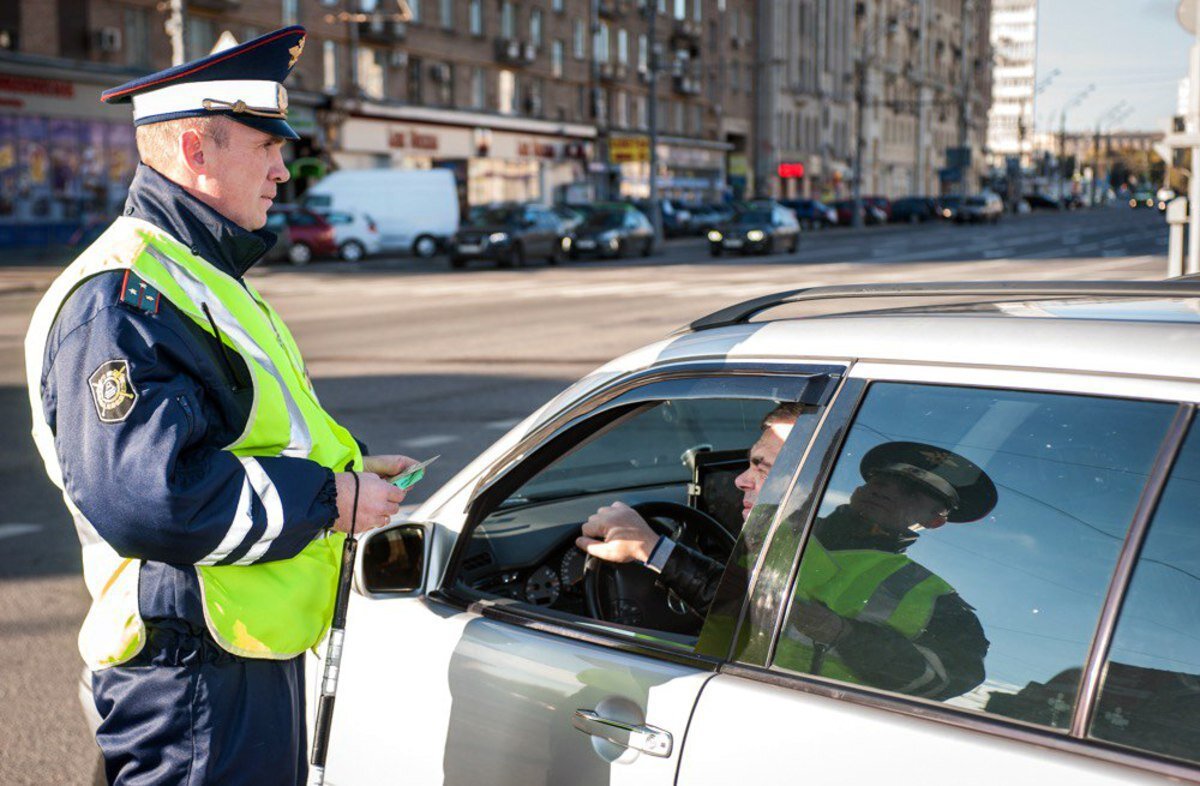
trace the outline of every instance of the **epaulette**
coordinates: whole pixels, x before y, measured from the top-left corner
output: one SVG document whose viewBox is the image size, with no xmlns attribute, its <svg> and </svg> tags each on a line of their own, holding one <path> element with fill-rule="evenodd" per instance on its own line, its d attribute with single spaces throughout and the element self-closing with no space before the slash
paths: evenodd
<svg viewBox="0 0 1200 786">
<path fill-rule="evenodd" d="M 142 312 L 153 315 L 159 311 L 160 293 L 130 268 L 125 274 L 122 284 L 121 294 L 119 302 Z"/>
</svg>

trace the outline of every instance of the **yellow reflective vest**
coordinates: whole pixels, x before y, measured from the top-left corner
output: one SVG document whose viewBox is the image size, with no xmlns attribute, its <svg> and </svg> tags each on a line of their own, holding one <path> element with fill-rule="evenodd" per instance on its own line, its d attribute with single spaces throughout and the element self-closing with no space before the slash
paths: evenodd
<svg viewBox="0 0 1200 786">
<path fill-rule="evenodd" d="M 813 537 L 805 548 L 793 600 L 819 602 L 844 619 L 889 627 L 911 641 L 923 634 L 931 619 L 938 598 L 956 592 L 947 582 L 903 554 L 874 550 L 829 550 Z M 836 646 L 829 648 L 815 642 L 789 624 L 778 642 L 774 663 L 786 668 L 855 683 L 862 681 L 837 655 Z"/>
<path fill-rule="evenodd" d="M 306 458 L 334 471 L 363 467 L 361 451 L 353 437 L 324 410 L 313 391 L 296 344 L 276 312 L 248 284 L 218 270 L 161 229 L 137 218 L 121 217 L 58 277 L 37 307 L 26 340 L 26 367 L 34 423 L 33 435 L 52 482 L 64 491 L 64 500 L 80 527 L 85 579 L 93 601 L 79 637 L 80 652 L 93 670 L 121 664 L 135 656 L 146 643 L 145 627 L 139 613 L 137 588 L 140 560 L 120 556 L 90 525 L 65 490 L 52 435 L 42 408 L 40 385 L 47 339 L 58 312 L 71 293 L 88 278 L 112 270 L 131 269 L 207 333 L 214 331 L 198 303 L 207 304 L 227 348 L 241 357 L 250 373 L 254 404 L 242 434 L 223 449 L 241 458 L 266 507 L 271 508 L 269 479 L 253 476 L 253 457 L 283 455 Z M 235 565 L 196 565 L 207 629 L 219 645 L 233 654 L 252 658 L 289 659 L 316 645 L 325 635 L 332 615 L 343 535 L 331 533 L 316 538 L 291 559 Z"/>
</svg>

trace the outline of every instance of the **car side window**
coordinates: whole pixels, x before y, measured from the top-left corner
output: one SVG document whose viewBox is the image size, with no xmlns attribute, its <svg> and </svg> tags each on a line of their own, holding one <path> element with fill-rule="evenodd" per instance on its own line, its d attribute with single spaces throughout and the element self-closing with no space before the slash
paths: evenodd
<svg viewBox="0 0 1200 786">
<path fill-rule="evenodd" d="M 1194 762 L 1200 761 L 1200 560 L 1200 533 L 1196 513 L 1200 506 L 1200 428 L 1193 426 L 1182 448 L 1159 503 L 1140 554 L 1123 605 L 1105 666 L 1103 683 L 1089 733 L 1092 737 L 1137 749 Z"/>
<path fill-rule="evenodd" d="M 813 521 L 793 586 L 789 610 L 774 653 L 773 668 L 805 673 L 1059 728 L 1069 725 L 1081 672 L 1123 539 L 1175 407 L 1165 403 L 988 389 L 877 383 L 871 386 L 843 445 Z"/>
<path fill-rule="evenodd" d="M 575 545 L 583 524 L 601 508 L 619 503 L 632 507 L 657 535 L 664 535 L 677 544 L 672 559 L 699 578 L 706 577 L 714 591 L 744 523 L 759 498 L 746 490 L 770 474 L 775 455 L 794 426 L 802 422 L 810 433 L 819 408 L 758 397 L 684 398 L 646 401 L 593 419 L 612 419 L 575 443 L 556 448 L 559 453 L 486 512 L 468 536 L 456 586 L 485 596 L 502 597 L 547 610 L 683 638 L 690 649 L 703 624 L 708 608 L 695 598 L 675 594 L 668 572 L 657 574 L 639 562 L 614 563 L 594 560 L 595 575 L 586 576 L 587 555 Z M 776 445 L 760 445 L 766 432 L 783 435 Z M 777 421 L 763 422 L 786 412 L 786 430 Z"/>
<path fill-rule="evenodd" d="M 305 212 L 296 211 L 288 214 L 288 223 L 295 226 L 310 226 L 316 224 L 316 219 L 311 215 Z"/>
</svg>

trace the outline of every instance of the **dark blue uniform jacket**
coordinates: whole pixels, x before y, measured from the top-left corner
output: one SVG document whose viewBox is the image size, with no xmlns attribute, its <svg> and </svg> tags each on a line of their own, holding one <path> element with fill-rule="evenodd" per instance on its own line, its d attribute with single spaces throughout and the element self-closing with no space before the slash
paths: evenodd
<svg viewBox="0 0 1200 786">
<path fill-rule="evenodd" d="M 41 393 L 48 423 L 53 433 L 67 493 L 99 533 L 121 556 L 143 559 L 139 593 L 143 619 L 181 620 L 202 630 L 204 623 L 194 565 L 216 549 L 233 522 L 246 473 L 237 458 L 223 449 L 243 432 L 250 409 L 249 372 L 236 353 L 230 351 L 227 364 L 215 339 L 162 298 L 156 307 L 123 302 L 123 270 L 89 278 L 65 301 L 47 341 Z M 274 234 L 243 230 L 146 165 L 138 167 L 124 212 L 164 229 L 222 271 L 239 279 L 275 242 Z M 259 562 L 293 557 L 337 517 L 333 472 L 307 459 L 288 457 L 257 458 L 277 490 L 284 510 L 284 525 Z M 89 378 L 103 365 L 111 361 L 126 361 L 137 400 L 121 422 L 101 422 Z M 244 540 L 222 563 L 237 562 L 262 536 L 267 526 L 262 500 L 252 499 L 253 525 Z"/>
</svg>

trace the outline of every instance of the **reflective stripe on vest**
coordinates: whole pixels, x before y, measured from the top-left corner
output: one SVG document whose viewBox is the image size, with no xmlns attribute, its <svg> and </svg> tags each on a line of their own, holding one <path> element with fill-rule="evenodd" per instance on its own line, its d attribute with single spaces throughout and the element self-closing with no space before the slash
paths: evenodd
<svg viewBox="0 0 1200 786">
<path fill-rule="evenodd" d="M 361 466 L 361 453 L 355 440 L 323 410 L 313 391 L 293 338 L 273 311 L 252 288 L 214 268 L 156 226 L 123 216 L 61 275 L 38 307 L 26 344 L 35 437 L 52 480 L 62 487 L 61 474 L 40 401 L 41 366 L 47 334 L 62 303 L 82 280 L 108 270 L 131 268 L 206 332 L 213 331 L 199 304 L 207 305 L 226 345 L 241 356 L 250 374 L 253 402 L 244 432 L 225 449 L 238 457 L 245 473 L 236 511 L 223 541 L 197 565 L 207 627 L 215 640 L 228 652 L 249 657 L 286 660 L 319 643 L 331 619 L 342 540 L 341 534 L 317 538 L 294 558 L 250 565 L 265 553 L 284 526 L 282 504 L 271 481 L 255 457 L 281 455 L 309 459 L 336 471 Z M 117 665 L 139 652 L 145 633 L 137 610 L 136 573 L 89 526 L 81 529 L 86 563 L 91 555 L 116 582 L 93 590 L 93 605 L 80 636 L 81 653 L 92 668 Z M 252 525 L 252 497 L 260 498 L 267 518 L 266 530 L 235 565 L 215 565 L 241 546 Z"/>
<path fill-rule="evenodd" d="M 912 642 L 923 633 L 932 617 L 937 598 L 955 592 L 947 582 L 904 555 L 873 550 L 827 550 L 814 538 L 809 543 L 803 556 L 795 595 L 797 599 L 820 603 L 846 619 L 888 626 Z M 811 639 L 789 625 L 777 645 L 775 664 L 786 668 L 855 683 L 862 681 L 836 656 L 836 650 L 823 650 L 820 657 Z M 940 663 L 934 665 L 934 671 L 940 670 Z"/>
</svg>

